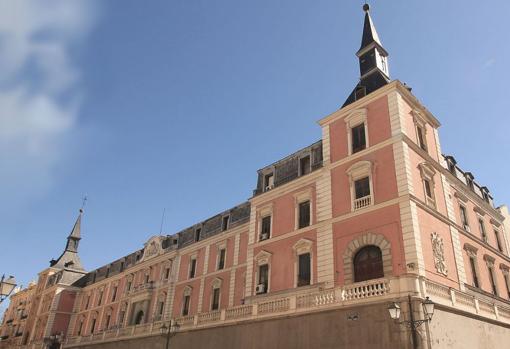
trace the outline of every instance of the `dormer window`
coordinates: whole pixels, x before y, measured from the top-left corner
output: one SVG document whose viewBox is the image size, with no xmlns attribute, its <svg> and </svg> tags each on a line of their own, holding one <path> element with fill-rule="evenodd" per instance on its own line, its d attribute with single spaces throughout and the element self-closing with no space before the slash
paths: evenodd
<svg viewBox="0 0 510 349">
<path fill-rule="evenodd" d="M 222 231 L 226 231 L 228 229 L 229 225 L 230 216 L 224 216 L 222 219 Z"/>
<path fill-rule="evenodd" d="M 310 161 L 310 156 L 307 156 L 300 158 L 299 165 L 299 172 L 300 176 L 306 175 L 307 174 L 311 172 Z"/>
<path fill-rule="evenodd" d="M 198 242 L 200 240 L 201 236 L 201 228 L 197 228 L 195 231 L 195 242 Z"/>
<path fill-rule="evenodd" d="M 264 176 L 264 191 L 267 191 L 273 189 L 274 185 L 274 177 L 273 173 L 269 173 Z"/>
<path fill-rule="evenodd" d="M 473 175 L 469 172 L 466 172 L 465 175 L 466 180 L 466 184 L 472 189 L 474 189 L 474 179 Z"/>
</svg>

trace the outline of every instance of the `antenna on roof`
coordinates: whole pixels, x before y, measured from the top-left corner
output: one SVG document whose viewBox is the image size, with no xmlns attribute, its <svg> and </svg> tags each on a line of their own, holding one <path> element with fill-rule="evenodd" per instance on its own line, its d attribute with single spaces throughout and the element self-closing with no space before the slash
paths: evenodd
<svg viewBox="0 0 510 349">
<path fill-rule="evenodd" d="M 163 211 L 161 221 L 160 227 L 160 231 L 159 233 L 161 236 L 162 232 L 163 226 L 165 216 L 166 208 L 164 208 Z"/>
<path fill-rule="evenodd" d="M 83 212 L 84 208 L 86 204 L 86 202 L 88 199 L 87 195 L 85 194 L 82 199 L 82 205 L 80 209 L 80 212 Z"/>
</svg>

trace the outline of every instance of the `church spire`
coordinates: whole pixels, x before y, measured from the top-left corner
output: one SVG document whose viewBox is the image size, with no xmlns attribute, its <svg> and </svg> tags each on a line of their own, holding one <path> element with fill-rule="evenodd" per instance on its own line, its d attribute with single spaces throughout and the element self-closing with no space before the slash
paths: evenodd
<svg viewBox="0 0 510 349">
<path fill-rule="evenodd" d="M 349 96 L 343 106 L 350 104 L 370 93 L 389 83 L 390 81 L 388 62 L 387 59 L 388 53 L 383 47 L 370 14 L 370 6 L 366 3 L 363 7 L 365 14 L 361 46 L 356 54 L 359 59 L 360 75 L 360 81 Z"/>
<path fill-rule="evenodd" d="M 79 214 L 73 227 L 72 230 L 67 239 L 66 249 L 64 250 L 77 253 L 78 251 L 79 240 L 81 240 L 81 220 L 83 213 L 83 209 L 79 209 Z"/>
<path fill-rule="evenodd" d="M 83 208 L 79 209 L 79 214 L 71 231 L 67 238 L 66 246 L 64 251 L 57 260 L 52 260 L 49 266 L 62 268 L 66 269 L 83 270 L 80 260 L 78 256 L 78 246 L 81 239 L 81 221 L 83 213 Z"/>
</svg>

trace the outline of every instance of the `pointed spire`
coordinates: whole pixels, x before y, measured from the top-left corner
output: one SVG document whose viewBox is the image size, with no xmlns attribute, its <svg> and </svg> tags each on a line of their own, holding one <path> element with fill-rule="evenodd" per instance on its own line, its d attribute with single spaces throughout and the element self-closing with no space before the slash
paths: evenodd
<svg viewBox="0 0 510 349">
<path fill-rule="evenodd" d="M 390 82 L 388 60 L 387 62 L 388 53 L 382 45 L 378 34 L 376 30 L 369 12 L 370 6 L 366 3 L 363 7 L 365 14 L 363 32 L 361 46 L 356 54 L 359 60 L 360 76 L 360 80 L 351 93 L 345 102 L 343 106 L 348 105 L 360 99 L 374 91 L 384 86 Z"/>
<path fill-rule="evenodd" d="M 84 210 L 81 208 L 80 208 L 78 217 L 68 238 L 81 239 L 81 220 Z"/>
<path fill-rule="evenodd" d="M 58 259 L 50 261 L 50 266 L 57 268 L 57 267 L 61 268 L 79 270 L 83 270 L 80 260 L 78 256 L 78 250 L 79 242 L 81 239 L 81 221 L 83 213 L 83 208 L 80 207 L 79 214 L 71 231 L 67 238 L 66 246 L 64 251 Z"/>
<path fill-rule="evenodd" d="M 364 12 L 365 10 L 365 15 L 363 32 L 361 46 L 358 53 L 362 51 L 371 44 L 375 43 L 382 48 L 381 42 L 369 12 L 370 6 L 366 3 L 363 7 Z"/>
</svg>

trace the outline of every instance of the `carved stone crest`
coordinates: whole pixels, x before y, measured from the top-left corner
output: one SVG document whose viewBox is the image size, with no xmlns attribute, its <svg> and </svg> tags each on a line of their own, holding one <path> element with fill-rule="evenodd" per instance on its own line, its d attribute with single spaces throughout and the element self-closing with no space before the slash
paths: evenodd
<svg viewBox="0 0 510 349">
<path fill-rule="evenodd" d="M 159 236 L 155 236 L 151 238 L 150 238 L 145 245 L 144 252 L 144 254 L 142 260 L 146 260 L 156 256 L 159 255 L 162 249 L 161 244 L 161 237 Z"/>
<path fill-rule="evenodd" d="M 435 267 L 438 273 L 442 274 L 447 277 L 448 272 L 445 259 L 444 252 L 444 245 L 443 238 L 435 232 L 431 234 L 432 247 Z"/>
</svg>

